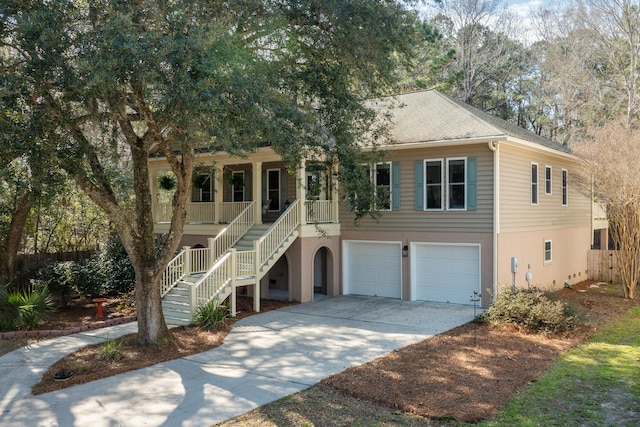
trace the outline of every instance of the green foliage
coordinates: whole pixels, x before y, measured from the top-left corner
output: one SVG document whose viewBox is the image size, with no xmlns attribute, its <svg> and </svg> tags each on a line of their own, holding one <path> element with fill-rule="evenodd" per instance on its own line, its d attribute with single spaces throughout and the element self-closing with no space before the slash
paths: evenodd
<svg viewBox="0 0 640 427">
<path fill-rule="evenodd" d="M 128 255 L 117 233 L 113 232 L 110 235 L 110 240 L 105 250 L 99 254 L 94 261 L 98 263 L 102 272 L 104 280 L 103 287 L 105 293 L 111 295 L 119 295 L 131 292 L 135 287 L 135 272 Z"/>
<path fill-rule="evenodd" d="M 32 329 L 37 327 L 41 323 L 46 320 L 48 316 L 53 309 L 53 302 L 49 290 L 46 286 L 43 287 L 32 285 L 25 289 L 10 292 L 5 288 L 0 285 L 0 328 L 4 328 L 9 329 L 17 326 L 22 329 Z"/>
<path fill-rule="evenodd" d="M 560 300 L 554 300 L 545 292 L 536 288 L 515 290 L 511 287 L 505 287 L 494 300 L 489 308 L 482 315 L 482 319 L 486 322 L 501 325 L 513 324 L 527 331 L 550 333 L 567 331 L 573 329 L 581 323 L 581 312 L 574 306 Z"/>
<path fill-rule="evenodd" d="M 196 308 L 194 323 L 201 328 L 207 330 L 212 330 L 225 323 L 228 316 L 228 311 L 226 306 L 218 304 L 218 301 L 211 301 L 207 303 L 200 305 Z"/>
<path fill-rule="evenodd" d="M 47 285 L 57 295 L 61 297 L 64 305 L 68 296 L 73 293 L 77 293 L 84 296 L 92 297 L 96 297 L 102 294 L 104 277 L 99 265 L 93 259 L 78 262 L 74 261 L 69 261 L 52 264 L 40 270 L 38 277 L 38 281 Z"/>
<path fill-rule="evenodd" d="M 158 176 L 158 184 L 159 188 L 166 191 L 170 191 L 175 189 L 177 185 L 177 181 L 175 175 L 172 173 L 165 173 Z"/>
<path fill-rule="evenodd" d="M 105 360 L 113 362 L 120 360 L 122 356 L 122 352 L 124 345 L 124 338 L 120 338 L 108 339 L 103 342 L 101 348 L 101 357 Z"/>
<path fill-rule="evenodd" d="M 75 293 L 92 298 L 103 295 L 119 295 L 131 292 L 135 286 L 135 273 L 126 251 L 116 233 L 112 233 L 107 247 L 90 259 L 78 262 L 70 261 L 51 264 L 40 270 L 38 277 L 38 281 L 48 286 L 52 292 L 61 297 L 64 305 L 66 300 L 69 295 Z"/>
</svg>

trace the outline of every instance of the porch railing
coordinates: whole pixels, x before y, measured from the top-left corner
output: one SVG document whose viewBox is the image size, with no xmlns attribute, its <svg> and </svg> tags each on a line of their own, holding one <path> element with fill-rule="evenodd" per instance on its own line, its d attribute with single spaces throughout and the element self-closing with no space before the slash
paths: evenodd
<svg viewBox="0 0 640 427">
<path fill-rule="evenodd" d="M 299 200 L 295 200 L 284 212 L 277 220 L 267 231 L 264 236 L 254 242 L 254 246 L 256 253 L 256 260 L 257 268 L 263 266 L 268 259 L 276 252 L 289 236 L 296 230 L 300 223 L 300 215 L 298 207 Z"/>
<path fill-rule="evenodd" d="M 215 223 L 215 202 L 188 202 L 186 207 L 187 213 L 187 222 Z M 173 214 L 171 203 L 158 203 L 156 206 L 155 222 L 171 222 Z"/>
<path fill-rule="evenodd" d="M 333 203 L 335 202 L 331 200 L 308 200 L 305 202 L 306 212 L 306 223 L 336 223 L 337 219 L 334 214 L 334 208 Z"/>
<path fill-rule="evenodd" d="M 240 215 L 249 206 L 253 204 L 250 200 L 245 202 L 221 202 L 221 209 L 219 221 L 227 223 L 232 221 Z"/>
<path fill-rule="evenodd" d="M 189 202 L 187 205 L 187 217 L 186 221 L 189 223 L 215 223 L 215 202 Z M 220 209 L 219 222 L 226 223 L 230 222 L 249 206 L 253 202 L 248 201 L 244 202 L 221 202 Z M 173 214 L 171 203 L 157 203 L 155 213 L 155 222 L 171 222 Z"/>
</svg>

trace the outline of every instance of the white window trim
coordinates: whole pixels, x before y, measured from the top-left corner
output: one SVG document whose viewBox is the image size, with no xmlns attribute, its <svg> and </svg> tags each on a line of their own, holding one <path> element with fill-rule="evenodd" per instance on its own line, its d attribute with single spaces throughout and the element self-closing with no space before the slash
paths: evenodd
<svg viewBox="0 0 640 427">
<path fill-rule="evenodd" d="M 545 165 L 545 195 L 552 195 L 553 181 L 553 171 L 552 166 L 548 165 Z M 549 191 L 547 191 L 547 171 L 548 169 L 550 173 L 548 183 L 549 181 Z"/>
<path fill-rule="evenodd" d="M 548 263 L 552 262 L 553 256 L 552 257 L 553 251 L 552 240 L 545 240 L 544 242 L 543 251 L 544 249 L 543 254 L 544 263 Z M 546 255 L 547 251 L 546 247 L 548 242 L 549 244 L 549 259 L 547 259 Z"/>
<path fill-rule="evenodd" d="M 467 211 L 467 200 L 468 190 L 467 192 L 468 176 L 467 157 L 453 157 L 446 159 L 446 174 L 445 178 L 446 192 L 445 198 L 446 206 L 447 211 Z M 451 208 L 449 205 L 449 191 L 450 187 L 449 182 L 449 166 L 450 162 L 457 160 L 464 160 L 464 208 Z"/>
<path fill-rule="evenodd" d="M 567 206 L 569 205 L 568 180 L 568 170 L 563 168 L 561 171 L 561 188 L 562 186 L 561 195 L 561 202 L 562 206 Z"/>
<path fill-rule="evenodd" d="M 538 163 L 531 162 L 529 172 L 530 170 L 530 203 L 534 206 L 539 205 L 539 167 Z M 535 192 L 536 190 L 535 199 L 535 204 L 533 200 L 534 198 L 534 192 L 533 188 L 534 184 L 533 179 L 533 174 L 532 174 L 534 164 L 536 167 L 536 171 Z"/>
<path fill-rule="evenodd" d="M 393 197 L 392 193 L 393 191 L 393 166 L 391 161 L 384 162 L 379 162 L 374 164 L 370 171 L 370 175 L 371 181 L 374 185 L 376 199 L 377 201 L 377 189 L 378 187 L 376 177 L 377 179 L 377 169 L 378 165 L 388 165 L 389 169 L 389 208 L 380 208 L 379 211 L 392 211 Z"/>
<path fill-rule="evenodd" d="M 443 188 L 446 184 L 445 168 L 444 166 L 445 158 L 437 158 L 435 159 L 424 159 L 423 164 L 423 170 L 424 182 L 423 195 L 424 211 L 445 211 L 445 196 L 446 192 L 445 188 Z M 427 208 L 427 172 L 426 170 L 428 162 L 439 162 L 440 164 L 440 208 Z"/>
</svg>

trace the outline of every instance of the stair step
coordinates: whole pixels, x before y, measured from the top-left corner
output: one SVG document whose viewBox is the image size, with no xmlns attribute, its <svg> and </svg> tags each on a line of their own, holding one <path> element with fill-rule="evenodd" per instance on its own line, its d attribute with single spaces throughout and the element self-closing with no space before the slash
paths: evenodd
<svg viewBox="0 0 640 427">
<path fill-rule="evenodd" d="M 166 316 L 165 314 L 165 321 L 167 325 L 174 326 L 186 326 L 191 324 L 192 322 L 188 319 L 178 317 L 170 316 Z"/>
<path fill-rule="evenodd" d="M 187 309 L 192 305 L 188 302 L 181 302 L 170 300 L 163 300 L 162 302 L 162 306 L 165 307 L 172 309 L 185 309 L 185 306 Z"/>
</svg>

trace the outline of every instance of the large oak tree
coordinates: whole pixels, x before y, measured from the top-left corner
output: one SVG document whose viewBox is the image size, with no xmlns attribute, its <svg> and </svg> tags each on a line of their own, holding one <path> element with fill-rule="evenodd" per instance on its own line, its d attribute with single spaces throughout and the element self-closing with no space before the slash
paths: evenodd
<svg viewBox="0 0 640 427">
<path fill-rule="evenodd" d="M 13 124 L 0 130 L 7 133 L 19 128 L 14 138 L 38 143 L 37 149 L 47 152 L 108 215 L 131 259 L 135 269 L 139 344 L 156 343 L 169 335 L 161 310 L 159 278 L 181 241 L 197 148 L 207 147 L 242 156 L 267 143 L 293 168 L 303 157 L 318 154 L 331 161 L 340 160 L 339 178 L 347 193 L 363 189 L 354 170 L 364 157 L 355 141 L 358 136 L 385 137 L 384 128 L 374 128 L 374 112 L 364 107 L 361 100 L 389 92 L 398 62 L 411 51 L 417 30 L 413 13 L 405 9 L 406 2 L 387 0 L 311 0 L 293 1 L 273 0 L 203 1 L 140 0 L 4 1 L 0 7 L 0 38 L 2 45 L 2 111 L 18 111 Z M 173 200 L 173 219 L 161 252 L 155 252 L 148 161 L 151 150 L 164 154 L 178 182 Z M 132 174 L 134 197 L 126 197 L 117 189 L 124 173 Z M 130 157 L 130 171 L 122 170 L 122 156 Z M 355 214 L 364 215 L 371 204 L 363 203 Z"/>
</svg>

